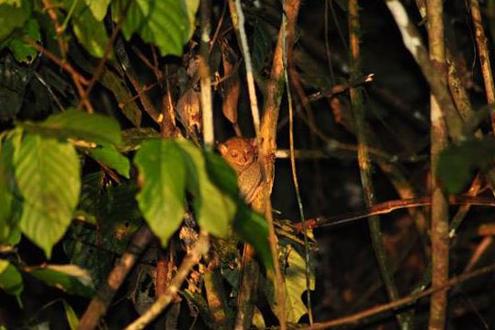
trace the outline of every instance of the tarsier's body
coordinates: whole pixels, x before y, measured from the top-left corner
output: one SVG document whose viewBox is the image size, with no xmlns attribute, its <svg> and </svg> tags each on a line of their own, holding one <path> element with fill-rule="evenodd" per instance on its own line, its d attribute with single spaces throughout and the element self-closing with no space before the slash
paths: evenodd
<svg viewBox="0 0 495 330">
<path fill-rule="evenodd" d="M 234 137 L 219 145 L 219 150 L 225 160 L 231 165 L 238 175 L 238 186 L 247 203 L 251 203 L 257 194 L 264 179 L 263 169 L 259 161 L 255 140 L 238 137 Z"/>
</svg>

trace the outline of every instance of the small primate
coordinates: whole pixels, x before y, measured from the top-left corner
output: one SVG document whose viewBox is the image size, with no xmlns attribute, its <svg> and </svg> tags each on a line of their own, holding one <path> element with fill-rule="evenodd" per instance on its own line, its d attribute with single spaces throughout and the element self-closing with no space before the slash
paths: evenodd
<svg viewBox="0 0 495 330">
<path fill-rule="evenodd" d="M 239 137 L 233 137 L 221 144 L 220 144 L 218 148 L 222 156 L 235 171 L 238 177 L 238 186 L 247 203 L 250 204 L 256 196 L 264 179 L 263 167 L 258 158 L 258 152 L 255 139 L 251 139 Z"/>
</svg>

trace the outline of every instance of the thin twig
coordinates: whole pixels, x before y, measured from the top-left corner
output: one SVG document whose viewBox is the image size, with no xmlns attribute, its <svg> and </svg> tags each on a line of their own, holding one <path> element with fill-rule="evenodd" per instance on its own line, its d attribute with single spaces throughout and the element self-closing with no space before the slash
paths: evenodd
<svg viewBox="0 0 495 330">
<path fill-rule="evenodd" d="M 96 68 L 83 97 L 82 98 L 81 102 L 84 102 L 90 95 L 91 91 L 95 84 L 100 78 L 104 71 L 106 63 L 110 55 L 113 50 L 113 46 L 120 30 L 124 22 L 129 8 L 133 0 L 126 1 L 126 3 L 122 13 L 118 13 L 120 14 L 119 18 L 105 47 L 103 55 Z"/>
<path fill-rule="evenodd" d="M 63 69 L 65 71 L 69 74 L 75 86 L 84 106 L 89 113 L 94 112 L 91 104 L 87 98 L 84 98 L 85 93 L 83 85 L 88 85 L 89 81 L 85 79 L 82 75 L 67 62 L 64 60 L 60 59 L 54 54 L 40 45 L 30 38 L 25 38 L 27 43 Z"/>
<path fill-rule="evenodd" d="M 283 51 L 283 36 L 288 36 L 285 41 L 287 52 L 287 57 L 291 59 L 295 38 L 295 28 L 300 6 L 300 0 L 286 0 L 284 3 L 284 12 L 286 16 L 286 26 L 281 26 L 278 34 L 278 38 L 273 58 L 270 79 L 266 87 L 266 96 L 260 136 L 262 138 L 260 150 L 260 158 L 262 162 L 266 176 L 266 179 L 259 197 L 254 202 L 255 209 L 263 212 L 268 223 L 269 231 L 269 239 L 270 247 L 274 263 L 275 279 L 275 288 L 277 304 L 277 315 L 279 319 L 281 330 L 287 329 L 286 319 L 285 300 L 286 293 L 285 282 L 280 267 L 278 259 L 278 254 L 277 239 L 274 226 L 270 196 L 274 180 L 274 155 L 276 148 L 277 125 L 280 109 L 280 104 L 284 88 Z"/>
<path fill-rule="evenodd" d="M 306 303 L 307 301 L 309 323 L 313 325 L 313 316 L 311 298 L 310 256 L 309 245 L 305 223 L 305 218 L 303 205 L 300 191 L 295 159 L 294 136 L 294 115 L 290 85 L 288 73 L 289 60 L 287 57 L 287 51 L 285 47 L 285 41 L 284 43 L 283 52 L 284 74 L 287 94 L 289 113 L 289 133 L 290 155 L 290 159 L 292 176 L 298 207 L 300 219 L 303 229 L 304 242 L 305 260 L 306 297 Z M 285 25 L 285 16 L 283 16 L 283 25 Z M 283 40 L 286 40 L 285 35 Z"/>
<path fill-rule="evenodd" d="M 471 0 L 470 5 L 471 15 L 473 23 L 475 29 L 476 43 L 479 55 L 481 70 L 485 87 L 486 98 L 489 105 L 495 104 L 495 86 L 493 78 L 489 52 L 487 44 L 488 41 L 483 27 L 479 3 L 478 0 Z M 492 112 L 492 129 L 495 133 L 495 112 Z"/>
<path fill-rule="evenodd" d="M 401 33 L 404 44 L 419 66 L 424 76 L 430 87 L 431 91 L 442 109 L 442 114 L 445 118 L 449 136 L 456 142 L 466 139 L 463 126 L 462 119 L 456 109 L 449 92 L 445 77 L 438 74 L 438 69 L 429 58 L 428 53 L 421 40 L 421 36 L 414 23 L 410 20 L 404 7 L 399 0 L 386 0 L 386 4 L 390 11 Z"/>
<path fill-rule="evenodd" d="M 126 330 L 132 330 L 143 329 L 159 315 L 173 300 L 177 295 L 182 284 L 194 266 L 198 264 L 204 254 L 206 254 L 209 248 L 209 243 L 208 234 L 205 232 L 201 232 L 199 236 L 198 240 L 188 253 L 179 267 L 175 276 L 171 281 L 164 294 L 158 297 L 154 304 L 143 314 L 126 328 Z"/>
<path fill-rule="evenodd" d="M 352 87 L 350 90 L 350 95 L 351 103 L 356 125 L 355 124 L 358 144 L 358 161 L 365 202 L 368 207 L 375 205 L 375 195 L 372 177 L 371 163 L 367 146 L 369 142 L 365 132 L 367 131 L 361 89 Z M 394 282 L 393 274 L 389 266 L 390 262 L 386 252 L 380 227 L 380 220 L 376 215 L 369 217 L 369 228 L 373 247 L 380 271 L 381 276 L 385 285 L 390 300 L 397 300 L 399 296 L 398 290 Z M 361 31 L 359 20 L 359 12 L 357 0 L 349 0 L 348 4 L 349 20 L 349 34 L 351 54 L 351 77 L 360 77 L 360 39 L 359 35 Z M 412 315 L 401 313 L 397 315 L 397 319 L 402 329 L 408 329 L 412 328 Z"/>
<path fill-rule="evenodd" d="M 57 37 L 56 37 L 59 47 L 60 53 L 65 60 L 68 47 L 67 43 L 64 39 L 63 36 L 64 28 L 60 25 L 58 21 L 58 17 L 57 13 L 55 9 L 56 7 L 52 4 L 50 0 L 44 0 L 42 1 L 43 5 L 45 11 L 46 10 L 50 19 L 52 22 Z"/>
<path fill-rule="evenodd" d="M 245 30 L 245 21 L 240 0 L 228 0 L 232 21 L 240 39 L 241 48 L 243 53 L 246 71 L 246 76 L 252 116 L 254 128 L 256 133 L 256 136 L 259 137 L 260 131 L 260 116 L 257 99 L 251 58 Z"/>
<path fill-rule="evenodd" d="M 211 82 L 209 62 L 209 47 L 211 27 L 210 18 L 210 4 L 209 0 L 201 0 L 201 34 L 200 49 L 199 66 L 198 68 L 200 76 L 201 98 L 202 119 L 203 129 L 203 142 L 207 147 L 212 148 L 215 142 L 214 137 L 214 128 L 212 103 Z"/>
<path fill-rule="evenodd" d="M 350 223 L 360 219 L 364 219 L 373 216 L 387 214 L 400 209 L 422 207 L 431 205 L 431 196 L 415 198 L 392 200 L 376 204 L 369 208 L 363 210 L 352 212 L 330 217 L 318 217 L 305 220 L 307 228 L 333 227 Z M 495 207 L 495 200 L 488 198 L 465 196 L 450 196 L 448 200 L 449 204 L 454 205 L 462 205 Z M 303 231 L 302 224 L 297 224 L 293 226 L 299 231 Z"/>
</svg>

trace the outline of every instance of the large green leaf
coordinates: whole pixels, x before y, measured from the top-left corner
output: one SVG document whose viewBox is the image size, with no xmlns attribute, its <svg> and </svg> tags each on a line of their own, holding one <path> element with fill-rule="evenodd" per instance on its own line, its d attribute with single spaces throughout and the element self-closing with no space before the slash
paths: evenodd
<svg viewBox="0 0 495 330">
<path fill-rule="evenodd" d="M 184 206 L 185 200 L 186 174 L 186 170 L 182 151 L 176 142 L 172 140 L 165 140 L 157 139 L 144 142 L 134 158 L 134 162 L 139 170 L 139 180 L 141 184 L 141 190 L 137 196 L 139 207 L 149 225 L 153 231 L 161 240 L 163 246 L 166 246 L 171 235 L 176 231 L 180 224 L 184 215 L 185 210 Z"/>
<path fill-rule="evenodd" d="M 213 183 L 208 174 L 204 154 L 201 150 L 194 146 L 191 142 L 185 140 L 179 142 L 182 149 L 184 150 L 188 172 L 188 180 L 187 185 L 189 190 L 193 196 L 193 205 L 198 222 L 201 228 L 219 237 L 226 237 L 231 231 L 231 225 L 237 210 L 237 205 L 234 197 L 223 191 Z"/>
<path fill-rule="evenodd" d="M 20 125 L 29 131 L 48 136 L 55 137 L 59 139 L 79 139 L 100 144 L 112 144 L 116 145 L 120 144 L 122 140 L 120 128 L 118 122 L 112 118 L 99 114 L 91 114 L 73 109 L 68 110 L 51 116 L 44 121 L 39 123 L 31 123 L 27 122 Z"/>
<path fill-rule="evenodd" d="M 0 0 L 0 41 L 1 41 L 11 34 L 15 28 L 22 27 L 29 16 L 31 12 L 31 7 L 29 1 L 25 0 Z"/>
<path fill-rule="evenodd" d="M 20 294 L 22 293 L 23 287 L 23 283 L 22 278 L 20 273 L 14 266 L 10 264 L 10 262 L 6 260 L 0 259 L 0 289 L 4 290 L 7 294 L 14 295 L 19 298 Z"/>
<path fill-rule="evenodd" d="M 454 145 L 447 148 L 440 154 L 437 171 L 441 183 L 448 193 L 456 194 L 461 192 L 465 188 L 469 181 L 477 170 L 484 170 L 490 164 L 492 164 L 495 157 L 495 139 L 492 137 L 487 137 L 481 140 L 474 139 L 466 141 L 458 145 Z"/>
<path fill-rule="evenodd" d="M 28 134 L 24 139 L 15 154 L 15 174 L 20 192 L 23 198 L 23 207 L 21 219 L 19 224 L 23 233 L 44 250 L 46 254 L 50 256 L 53 245 L 62 237 L 70 223 L 73 212 L 77 204 L 80 190 L 80 164 L 74 148 L 69 144 L 60 142 L 54 139 Z"/>
<path fill-rule="evenodd" d="M 76 265 L 68 264 L 66 265 L 46 265 L 39 267 L 32 267 L 25 269 L 28 273 L 49 285 L 56 287 L 66 292 L 86 297 L 92 297 L 94 293 L 94 284 L 88 272 Z"/>
<path fill-rule="evenodd" d="M 136 0 L 131 2 L 130 6 L 125 13 L 125 19 L 122 30 L 125 37 L 128 41 L 135 32 L 145 41 L 157 45 L 162 56 L 169 55 L 178 55 L 182 54 L 182 49 L 184 45 L 190 38 L 194 30 L 195 14 L 199 4 L 199 0 Z M 126 0 L 113 1 L 113 6 L 114 20 L 117 22 L 124 13 L 127 2 Z"/>
<path fill-rule="evenodd" d="M 129 178 L 130 164 L 128 159 L 123 155 L 112 145 L 105 145 L 89 150 L 89 153 L 92 158 L 99 161 L 110 168 L 116 170 L 118 173 L 126 178 Z"/>
</svg>

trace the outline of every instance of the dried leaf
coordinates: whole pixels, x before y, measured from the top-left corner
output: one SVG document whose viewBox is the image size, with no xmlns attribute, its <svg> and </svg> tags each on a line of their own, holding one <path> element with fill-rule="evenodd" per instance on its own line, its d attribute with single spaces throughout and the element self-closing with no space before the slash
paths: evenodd
<svg viewBox="0 0 495 330">
<path fill-rule="evenodd" d="M 222 56 L 224 75 L 225 79 L 224 84 L 224 89 L 223 98 L 222 111 L 225 117 L 233 124 L 237 123 L 238 114 L 237 110 L 240 93 L 240 81 L 236 65 L 233 64 L 229 58 L 228 54 L 226 52 L 222 52 Z"/>
</svg>

